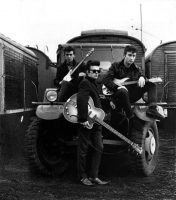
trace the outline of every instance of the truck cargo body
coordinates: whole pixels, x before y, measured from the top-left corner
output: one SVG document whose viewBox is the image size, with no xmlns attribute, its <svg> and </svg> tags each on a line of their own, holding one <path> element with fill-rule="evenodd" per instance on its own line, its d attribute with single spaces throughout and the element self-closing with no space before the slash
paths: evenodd
<svg viewBox="0 0 176 200">
<path fill-rule="evenodd" d="M 17 159 L 20 159 L 23 152 L 23 140 L 25 132 L 30 120 L 29 121 L 30 117 L 34 115 L 34 106 L 32 105 L 32 101 L 37 101 L 36 88 L 38 85 L 38 72 L 37 66 L 38 60 L 36 56 L 33 52 L 19 44 L 15 42 L 1 34 L 0 35 L 0 155 L 0 166 L 3 167 L 11 161 L 15 161 L 17 163 Z"/>
</svg>

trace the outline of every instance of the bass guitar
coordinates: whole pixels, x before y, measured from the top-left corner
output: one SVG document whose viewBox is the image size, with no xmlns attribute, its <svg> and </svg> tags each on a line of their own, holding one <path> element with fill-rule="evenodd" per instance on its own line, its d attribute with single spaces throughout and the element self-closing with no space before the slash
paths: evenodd
<svg viewBox="0 0 176 200">
<path fill-rule="evenodd" d="M 92 48 L 86 55 L 79 63 L 74 69 L 69 70 L 69 72 L 67 74 L 60 83 L 61 85 L 62 81 L 67 81 L 67 82 L 71 81 L 72 78 L 71 77 L 73 74 L 81 65 L 85 60 L 85 59 L 91 55 L 94 51 L 94 48 Z"/>
<path fill-rule="evenodd" d="M 114 83 L 119 86 L 123 86 L 128 85 L 135 84 L 139 81 L 126 81 L 130 78 L 127 77 L 127 78 L 120 79 L 116 79 L 116 77 L 113 81 Z M 154 78 L 146 79 L 146 82 L 159 83 L 163 82 L 161 81 L 163 80 L 159 77 Z M 111 95 L 114 93 L 108 89 L 104 84 L 102 87 L 102 91 L 104 95 Z"/>
<path fill-rule="evenodd" d="M 119 132 L 113 128 L 108 124 L 103 121 L 105 116 L 105 112 L 101 109 L 94 106 L 94 103 L 91 97 L 89 97 L 88 106 L 88 120 L 90 125 L 89 129 L 91 129 L 92 128 L 94 123 L 97 123 L 101 125 L 110 131 L 123 140 L 127 143 L 131 145 L 131 146 L 138 154 L 142 154 L 143 151 L 141 147 L 139 147 L 139 145 L 133 142 Z M 63 114 L 66 120 L 67 120 L 72 123 L 79 123 L 78 120 L 77 100 L 77 94 L 74 94 L 65 102 L 63 110 Z"/>
</svg>

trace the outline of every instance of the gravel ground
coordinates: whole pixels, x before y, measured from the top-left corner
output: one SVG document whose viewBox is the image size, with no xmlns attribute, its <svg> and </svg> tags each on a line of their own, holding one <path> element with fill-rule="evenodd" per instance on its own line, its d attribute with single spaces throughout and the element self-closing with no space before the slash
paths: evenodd
<svg viewBox="0 0 176 200">
<path fill-rule="evenodd" d="M 26 167 L 16 166 L 9 165 L 5 167 L 5 170 L 1 171 L 0 178 L 0 200 L 61 200 L 83 200 L 81 199 L 89 200 L 98 199 L 105 200 L 109 199 L 124 200 L 172 200 L 176 199 L 176 145 L 175 138 L 168 138 L 166 139 L 163 137 L 160 142 L 159 161 L 156 169 L 153 174 L 149 177 L 137 177 L 131 174 L 126 172 L 122 173 L 120 171 L 114 175 L 107 175 L 101 178 L 111 181 L 109 185 L 103 186 L 99 186 L 87 187 L 79 184 L 73 171 L 68 171 L 60 177 L 37 177 L 31 176 Z"/>
</svg>

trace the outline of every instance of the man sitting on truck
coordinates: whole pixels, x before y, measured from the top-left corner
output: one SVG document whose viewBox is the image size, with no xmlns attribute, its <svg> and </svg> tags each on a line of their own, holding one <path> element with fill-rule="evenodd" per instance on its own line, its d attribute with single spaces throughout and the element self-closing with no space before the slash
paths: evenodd
<svg viewBox="0 0 176 200">
<path fill-rule="evenodd" d="M 69 81 L 67 81 L 63 80 L 65 76 L 75 68 L 78 64 L 75 59 L 75 50 L 73 47 L 69 46 L 68 46 L 64 48 L 64 55 L 65 59 L 63 63 L 59 66 L 58 66 L 55 80 L 54 81 L 55 86 L 60 89 L 58 96 L 58 101 L 63 102 L 64 102 L 73 94 L 77 92 L 79 83 L 82 79 L 82 78 L 85 74 L 84 71 L 84 67 L 83 63 L 71 76 L 71 80 Z"/>
<path fill-rule="evenodd" d="M 131 119 L 134 115 L 130 104 L 135 102 L 141 98 L 145 92 L 148 92 L 148 98 L 149 108 L 146 112 L 146 113 L 149 117 L 154 118 L 160 120 L 164 118 L 157 110 L 156 107 L 157 96 L 156 98 L 156 86 L 154 83 L 146 81 L 146 77 L 142 74 L 142 72 L 141 68 L 134 63 L 135 59 L 136 59 L 137 49 L 132 45 L 127 45 L 124 50 L 124 58 L 119 62 L 114 62 L 109 69 L 107 73 L 104 77 L 103 79 L 103 83 L 109 90 L 113 92 L 113 97 L 112 97 L 115 104 L 116 108 L 123 108 L 128 119 Z M 126 80 L 123 78 L 128 78 L 129 81 L 135 81 L 138 83 L 124 86 L 123 84 L 119 84 L 115 83 L 115 79 Z"/>
</svg>

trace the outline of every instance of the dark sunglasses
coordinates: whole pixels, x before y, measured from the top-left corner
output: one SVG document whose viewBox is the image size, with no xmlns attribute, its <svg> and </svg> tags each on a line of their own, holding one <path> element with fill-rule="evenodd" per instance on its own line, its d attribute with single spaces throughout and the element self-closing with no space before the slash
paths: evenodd
<svg viewBox="0 0 176 200">
<path fill-rule="evenodd" d="M 100 73 L 100 70 L 89 70 L 93 72 L 93 73 L 97 73 L 95 72 Z"/>
</svg>

